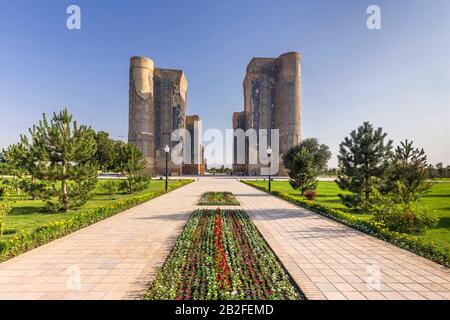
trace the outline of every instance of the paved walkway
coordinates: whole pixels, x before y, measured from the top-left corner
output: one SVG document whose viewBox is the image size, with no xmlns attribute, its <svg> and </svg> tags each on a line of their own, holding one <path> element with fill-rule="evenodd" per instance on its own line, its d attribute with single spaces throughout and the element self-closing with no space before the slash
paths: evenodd
<svg viewBox="0 0 450 320">
<path fill-rule="evenodd" d="M 229 191 L 233 192 L 294 279 L 309 299 L 450 299 L 450 271 L 446 268 L 367 235 L 238 182 L 231 178 L 202 177 L 200 180 L 160 197 L 10 260 L 0 264 L 0 298 L 7 299 L 140 299 L 154 276 L 157 267 L 161 266 L 203 192 L 210 191 Z"/>
<path fill-rule="evenodd" d="M 161 266 L 191 213 L 194 209 L 196 187 L 185 186 L 81 230 L 64 237 L 0 264 L 0 299 L 131 299 L 142 298 L 157 267 Z"/>
</svg>

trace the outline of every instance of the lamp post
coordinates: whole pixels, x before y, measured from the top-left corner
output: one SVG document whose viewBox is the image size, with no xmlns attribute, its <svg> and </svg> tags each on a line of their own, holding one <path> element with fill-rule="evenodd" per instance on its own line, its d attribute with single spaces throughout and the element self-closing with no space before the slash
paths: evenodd
<svg viewBox="0 0 450 320">
<path fill-rule="evenodd" d="M 270 172 L 271 166 L 271 158 L 272 150 L 270 146 L 268 146 L 267 151 L 267 155 L 269 158 L 269 174 L 268 189 L 270 193 L 271 191 L 271 170 Z"/>
<path fill-rule="evenodd" d="M 170 149 L 168 145 L 165 145 L 164 149 L 165 153 L 166 166 L 165 167 L 165 190 L 167 193 L 168 189 L 168 156 Z"/>
</svg>

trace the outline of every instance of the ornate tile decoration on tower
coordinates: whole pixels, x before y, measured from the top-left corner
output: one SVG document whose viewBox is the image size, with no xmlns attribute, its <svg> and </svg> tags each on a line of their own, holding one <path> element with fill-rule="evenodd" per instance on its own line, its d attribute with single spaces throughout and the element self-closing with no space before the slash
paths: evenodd
<svg viewBox="0 0 450 320">
<path fill-rule="evenodd" d="M 241 129 L 245 130 L 255 129 L 258 133 L 256 147 L 259 151 L 260 136 L 258 130 L 267 128 L 268 134 L 267 141 L 270 146 L 270 129 L 279 129 L 279 140 L 280 166 L 277 175 L 288 175 L 282 164 L 282 156 L 292 147 L 298 144 L 301 138 L 301 66 L 299 53 L 295 52 L 281 54 L 278 58 L 253 58 L 248 65 L 243 83 L 244 97 L 244 111 L 233 113 L 233 130 Z M 245 156 L 241 157 L 245 162 L 238 161 L 238 145 L 235 137 L 233 167 L 233 174 L 259 175 L 262 168 L 268 166 L 259 162 L 254 164 L 249 162 L 248 150 L 249 146 L 248 137 L 245 143 Z"/>
<path fill-rule="evenodd" d="M 165 159 L 164 146 L 168 145 L 173 148 L 175 144 L 171 140 L 171 134 L 177 129 L 188 129 L 186 125 L 187 97 L 187 81 L 183 70 L 177 70 L 156 68 L 152 60 L 145 57 L 132 57 L 130 62 L 129 89 L 129 126 L 128 141 L 132 143 L 142 151 L 147 161 L 147 168 L 149 172 L 158 175 L 165 174 Z M 182 175 L 185 170 L 190 174 L 201 174 L 204 162 L 202 158 L 194 162 L 199 162 L 197 166 L 183 163 L 178 165 L 169 160 L 169 171 L 171 175 Z M 193 146 L 192 150 L 202 150 L 202 146 Z M 200 116 L 193 116 L 195 121 L 200 122 Z M 193 143 L 200 141 L 192 136 Z M 197 159 L 199 153 L 195 152 Z M 195 160 L 191 158 L 191 164 Z"/>
</svg>

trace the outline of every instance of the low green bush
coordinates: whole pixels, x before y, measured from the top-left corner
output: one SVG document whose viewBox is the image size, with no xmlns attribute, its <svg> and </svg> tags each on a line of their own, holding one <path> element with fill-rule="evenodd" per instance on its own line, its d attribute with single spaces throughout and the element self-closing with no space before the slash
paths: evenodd
<svg viewBox="0 0 450 320">
<path fill-rule="evenodd" d="M 10 202 L 6 200 L 0 199 L 0 236 L 3 235 L 4 230 L 5 222 L 7 216 L 10 212 L 12 208 L 12 206 Z"/>
<path fill-rule="evenodd" d="M 66 235 L 95 223 L 130 208 L 145 202 L 166 193 L 163 189 L 162 191 L 152 192 L 134 196 L 125 200 L 118 200 L 104 207 L 85 211 L 70 218 L 62 221 L 51 222 L 30 232 L 25 232 L 17 234 L 6 240 L 0 241 L 0 262 L 7 260 L 20 254 L 38 247 Z M 192 180 L 180 180 L 178 183 L 169 185 L 169 191 L 178 188 L 192 182 Z"/>
<path fill-rule="evenodd" d="M 373 204 L 370 209 L 373 214 L 373 219 L 380 222 L 384 223 L 390 230 L 407 233 L 421 233 L 429 227 L 435 226 L 439 221 L 436 216 L 426 208 L 417 206 L 417 200 L 409 200 L 415 198 L 409 194 L 411 193 L 403 183 L 398 181 L 393 192 L 383 196 L 378 190 L 374 189 L 372 191 Z"/>
<path fill-rule="evenodd" d="M 416 235 L 392 231 L 382 222 L 372 219 L 366 220 L 341 210 L 336 209 L 324 206 L 312 201 L 302 199 L 298 197 L 276 191 L 270 191 L 271 194 L 285 200 L 308 209 L 314 212 L 358 230 L 367 234 L 371 235 L 395 245 L 399 247 L 431 260 L 448 267 L 450 266 L 450 250 L 435 246 L 433 242 L 423 240 Z M 257 185 L 249 181 L 240 181 L 262 191 L 268 192 L 266 188 Z"/>
<path fill-rule="evenodd" d="M 436 225 L 438 221 L 437 217 L 432 214 L 428 209 L 420 207 L 413 203 L 396 202 L 392 196 L 380 196 L 377 197 L 378 203 L 372 207 L 373 219 L 384 224 L 391 230 L 406 233 L 420 233 L 424 231 L 429 227 L 432 227 Z"/>
</svg>

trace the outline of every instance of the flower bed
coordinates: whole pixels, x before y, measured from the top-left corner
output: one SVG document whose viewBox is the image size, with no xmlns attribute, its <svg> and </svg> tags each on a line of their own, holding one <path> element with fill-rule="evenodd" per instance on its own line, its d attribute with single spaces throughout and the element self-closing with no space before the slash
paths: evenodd
<svg viewBox="0 0 450 320">
<path fill-rule="evenodd" d="M 104 207 L 85 211 L 68 219 L 49 223 L 31 232 L 24 232 L 14 236 L 7 240 L 0 241 L 0 262 L 7 260 L 25 252 L 33 249 L 59 238 L 109 217 L 159 196 L 165 193 L 163 190 L 156 192 L 150 192 L 145 194 L 132 197 L 125 200 L 120 200 Z M 181 180 L 177 183 L 169 186 L 169 191 L 180 187 L 192 182 L 192 180 Z"/>
<path fill-rule="evenodd" d="M 187 223 L 165 263 L 157 274 L 146 295 L 146 299 L 194 300 L 239 299 L 253 300 L 262 299 L 299 299 L 304 296 L 291 283 L 288 275 L 270 248 L 260 234 L 245 212 L 241 210 L 210 210 L 200 209 L 195 211 Z"/>
<path fill-rule="evenodd" d="M 201 205 L 240 205 L 239 203 L 231 192 L 207 192 L 202 195 L 202 196 L 198 204 Z"/>
<path fill-rule="evenodd" d="M 391 231 L 384 225 L 371 219 L 367 220 L 359 218 L 349 213 L 336 209 L 327 207 L 319 204 L 313 201 L 306 200 L 284 193 L 276 191 L 270 191 L 271 194 L 292 203 L 308 209 L 314 212 L 346 225 L 358 230 L 376 237 L 421 256 L 448 267 L 450 266 L 450 254 L 449 250 L 439 248 L 431 242 L 423 240 L 414 235 Z M 240 181 L 246 184 L 265 192 L 269 191 L 264 187 L 259 186 L 249 181 Z"/>
</svg>

